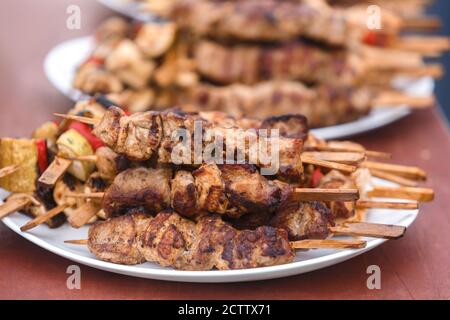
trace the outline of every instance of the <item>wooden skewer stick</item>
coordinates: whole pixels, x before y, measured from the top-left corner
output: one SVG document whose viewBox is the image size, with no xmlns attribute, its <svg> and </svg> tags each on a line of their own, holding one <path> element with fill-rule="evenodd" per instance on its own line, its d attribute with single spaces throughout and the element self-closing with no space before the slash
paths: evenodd
<svg viewBox="0 0 450 320">
<path fill-rule="evenodd" d="M 58 157 L 55 157 L 55 159 L 39 178 L 38 181 L 47 185 L 54 185 L 66 172 L 72 163 L 72 162 L 73 161 Z"/>
<path fill-rule="evenodd" d="M 372 104 L 375 107 L 385 107 L 400 106 L 405 105 L 411 108 L 416 109 L 423 109 L 431 107 L 436 104 L 436 100 L 434 95 L 426 96 L 422 97 L 414 96 L 409 95 L 402 92 L 390 91 L 386 91 L 378 94 L 378 96 L 373 99 Z"/>
<path fill-rule="evenodd" d="M 309 164 L 313 165 L 332 169 L 336 170 L 350 173 L 355 172 L 357 168 L 354 166 L 350 166 L 350 165 L 327 161 L 309 157 L 302 154 L 301 158 L 303 163 Z"/>
<path fill-rule="evenodd" d="M 429 188 L 424 188 L 402 187 L 393 187 L 376 186 L 374 189 L 368 192 L 368 197 L 376 197 L 393 198 L 415 200 L 421 202 L 431 202 L 434 198 L 434 191 Z"/>
<path fill-rule="evenodd" d="M 427 76 L 437 79 L 441 78 L 444 74 L 445 70 L 442 64 L 426 64 L 426 65 L 411 69 L 397 70 L 392 71 L 392 74 L 396 76 L 402 76 L 415 77 L 415 78 Z"/>
<path fill-rule="evenodd" d="M 70 192 L 66 194 L 65 193 L 65 197 L 75 198 L 88 199 L 99 199 L 103 198 L 105 193 L 104 192 L 92 193 L 82 193 Z"/>
<path fill-rule="evenodd" d="M 13 173 L 19 169 L 19 166 L 17 165 L 9 165 L 11 166 L 7 166 L 1 169 L 0 170 L 0 178 L 4 177 Z"/>
<path fill-rule="evenodd" d="M 417 52 L 423 54 L 432 54 L 441 53 L 450 50 L 450 41 L 448 37 L 438 36 L 426 36 L 412 35 L 410 36 L 405 36 L 398 38 L 394 41 L 393 46 L 398 49 Z"/>
<path fill-rule="evenodd" d="M 27 197 L 22 197 L 24 198 L 16 198 L 8 199 L 4 204 L 0 206 L 0 220 L 22 209 L 33 202 Z"/>
<path fill-rule="evenodd" d="M 330 232 L 337 234 L 355 236 L 363 236 L 379 238 L 392 239 L 397 239 L 402 237 L 406 231 L 406 227 L 394 225 L 379 224 L 371 223 L 359 222 L 357 223 L 346 223 L 345 225 L 330 227 Z"/>
<path fill-rule="evenodd" d="M 80 245 L 86 245 L 88 244 L 88 240 L 86 239 L 82 239 L 78 240 L 65 240 L 64 243 Z"/>
<path fill-rule="evenodd" d="M 302 157 L 313 159 L 321 160 L 331 162 L 336 162 L 351 165 L 359 165 L 361 162 L 366 160 L 366 155 L 362 152 L 329 152 L 325 151 L 321 152 L 316 152 L 303 152 Z"/>
<path fill-rule="evenodd" d="M 413 16 L 411 17 L 407 17 L 403 18 L 402 27 L 402 29 L 406 30 L 425 31 L 430 31 L 439 29 L 442 27 L 442 23 L 439 17 L 433 16 Z"/>
<path fill-rule="evenodd" d="M 333 189 L 311 188 L 296 188 L 294 193 L 295 193 L 294 197 L 299 201 L 354 201 L 359 199 L 359 193 L 358 189 Z"/>
<path fill-rule="evenodd" d="M 74 120 L 87 124 L 95 126 L 101 121 L 98 119 L 92 118 L 67 114 L 54 113 L 55 116 L 70 120 Z"/>
<path fill-rule="evenodd" d="M 362 240 L 339 240 L 325 239 L 323 240 L 308 240 L 294 241 L 290 242 L 292 248 L 295 249 L 358 249 L 366 247 L 367 242 Z"/>
<path fill-rule="evenodd" d="M 326 146 L 317 146 L 317 149 L 324 151 L 328 151 L 337 152 L 341 151 L 348 152 L 363 152 L 366 156 L 378 158 L 390 159 L 393 156 L 389 153 L 383 152 L 370 150 L 366 150 L 360 147 L 355 145 L 354 143 L 345 141 L 328 141 Z"/>
<path fill-rule="evenodd" d="M 368 209 L 372 208 L 387 209 L 410 210 L 417 210 L 419 206 L 417 202 L 390 202 L 374 201 L 358 200 L 356 203 L 356 207 L 362 209 Z"/>
<path fill-rule="evenodd" d="M 20 228 L 21 231 L 24 232 L 36 227 L 41 224 L 46 222 L 48 220 L 59 214 L 63 211 L 70 205 L 66 204 L 63 204 L 65 205 L 58 206 L 49 211 L 45 214 L 41 215 L 30 221 Z"/>
<path fill-rule="evenodd" d="M 97 160 L 97 156 L 95 155 L 85 155 L 87 156 L 70 157 L 65 157 L 65 159 L 73 161 L 79 161 L 96 162 Z"/>
<path fill-rule="evenodd" d="M 68 221 L 72 227 L 77 228 L 79 228 L 83 226 L 88 223 L 91 218 L 94 217 L 101 208 L 100 208 L 99 204 L 92 202 L 86 202 L 78 208 L 68 216 Z"/>
<path fill-rule="evenodd" d="M 366 161 L 361 164 L 362 167 L 387 172 L 407 178 L 417 180 L 426 180 L 427 176 L 425 171 L 417 167 L 398 165 L 394 164 L 382 163 L 378 162 Z"/>
<path fill-rule="evenodd" d="M 404 186 L 414 187 L 418 186 L 419 182 L 405 178 L 391 173 L 379 170 L 374 169 L 370 169 L 370 172 L 372 176 L 389 181 L 397 183 Z"/>
</svg>

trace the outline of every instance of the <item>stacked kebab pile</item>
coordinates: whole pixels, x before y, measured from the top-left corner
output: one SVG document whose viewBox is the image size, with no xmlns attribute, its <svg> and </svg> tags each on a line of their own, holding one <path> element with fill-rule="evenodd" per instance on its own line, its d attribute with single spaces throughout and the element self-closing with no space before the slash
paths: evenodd
<svg viewBox="0 0 450 320">
<path fill-rule="evenodd" d="M 402 35 L 405 19 L 394 10 L 381 9 L 382 30 L 368 30 L 366 6 L 332 7 L 322 1 L 292 0 L 281 1 L 269 0 L 214 1 L 206 0 L 177 0 L 173 1 L 152 1 L 156 11 L 159 3 L 162 7 L 157 11 L 166 17 L 168 22 L 129 23 L 117 18 L 106 21 L 97 32 L 98 45 L 88 60 L 79 68 L 73 85 L 84 92 L 93 95 L 97 93 L 108 94 L 111 100 L 131 111 L 158 110 L 178 105 L 190 110 L 227 112 L 234 117 L 266 117 L 290 113 L 306 115 L 311 127 L 319 127 L 351 121 L 367 114 L 373 106 L 398 106 L 406 104 L 418 108 L 432 106 L 434 101 L 432 96 L 410 96 L 394 88 L 394 80 L 401 76 L 416 78 L 427 76 L 437 78 L 443 75 L 442 65 L 435 63 L 424 63 L 424 57 L 437 57 L 450 47 L 448 39 L 443 37 Z"/>
<path fill-rule="evenodd" d="M 36 130 L 32 139 L 1 138 L 0 143 L 0 187 L 12 192 L 0 209 L 1 219 L 19 210 L 34 218 L 20 229 L 24 232 L 44 223 L 54 229 L 66 221 L 75 228 L 94 223 L 89 229 L 88 239 L 68 242 L 87 244 L 91 252 L 102 260 L 123 264 L 136 264 L 149 261 L 184 270 L 238 269 L 268 266 L 292 262 L 297 249 L 330 248 L 361 248 L 366 241 L 328 239 L 337 234 L 395 239 L 404 235 L 405 227 L 361 222 L 367 208 L 417 209 L 419 201 L 432 201 L 433 193 L 431 189 L 411 187 L 427 177 L 421 169 L 367 161 L 367 157 L 388 157 L 385 153 L 366 150 L 361 146 L 350 142 L 326 142 L 308 135 L 305 118 L 295 114 L 261 120 L 249 118 L 235 119 L 221 112 L 185 113 L 178 110 L 151 111 L 129 115 L 103 97 L 78 103 L 60 123 L 48 122 Z M 202 124 L 204 136 L 221 138 L 226 145 L 214 150 L 214 157 L 231 160 L 224 152 L 232 149 L 233 159 L 240 153 L 244 155 L 245 164 L 230 164 L 195 162 L 191 148 L 181 149 L 192 162 L 178 164 L 171 155 L 180 147 L 180 140 L 173 135 L 180 128 L 194 134 L 197 123 Z M 261 136 L 256 129 L 279 130 L 279 168 L 272 176 L 261 175 L 266 164 L 261 162 L 250 163 L 247 149 L 233 142 L 233 137 L 245 131 L 249 147 L 273 138 Z M 390 188 L 372 185 L 371 171 L 409 186 Z M 370 197 L 388 197 L 415 200 L 411 202 L 391 202 L 373 201 Z"/>
</svg>

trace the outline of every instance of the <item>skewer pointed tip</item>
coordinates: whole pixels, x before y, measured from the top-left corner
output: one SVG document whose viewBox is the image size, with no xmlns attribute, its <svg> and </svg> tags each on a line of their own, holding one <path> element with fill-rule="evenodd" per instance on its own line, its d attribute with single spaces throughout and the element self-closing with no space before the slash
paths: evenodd
<svg viewBox="0 0 450 320">
<path fill-rule="evenodd" d="M 93 125 L 95 125 L 94 126 L 98 124 L 99 120 L 92 118 L 85 117 L 81 116 L 72 115 L 68 114 L 54 113 L 55 116 L 65 119 L 71 120 L 75 120 L 86 124 Z"/>
<path fill-rule="evenodd" d="M 81 239 L 79 240 L 66 240 L 63 242 L 69 244 L 82 245 L 86 245 L 88 244 L 88 240 L 86 239 Z"/>
</svg>

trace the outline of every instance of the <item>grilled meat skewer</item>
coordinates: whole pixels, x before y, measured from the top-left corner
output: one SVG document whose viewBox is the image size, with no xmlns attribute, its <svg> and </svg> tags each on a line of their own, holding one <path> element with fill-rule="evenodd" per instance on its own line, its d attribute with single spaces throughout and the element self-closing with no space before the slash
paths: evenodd
<svg viewBox="0 0 450 320">
<path fill-rule="evenodd" d="M 88 248 L 95 255 L 102 260 L 115 263 L 132 265 L 142 263 L 146 261 L 155 262 L 161 265 L 183 270 L 229 270 L 270 266 L 288 263 L 292 261 L 295 256 L 295 248 L 320 247 L 320 244 L 304 246 L 300 243 L 290 243 L 284 230 L 271 227 L 261 227 L 254 230 L 237 230 L 223 221 L 216 215 L 205 216 L 199 219 L 196 223 L 181 217 L 173 211 L 167 210 L 160 213 L 154 218 L 149 217 L 144 214 L 137 212 L 95 224 L 89 230 Z M 342 248 L 348 247 L 355 248 L 365 246 L 364 242 L 341 243 L 335 242 L 327 245 Z"/>
<path fill-rule="evenodd" d="M 160 113 L 154 112 L 139 113 L 128 116 L 118 107 L 110 107 L 105 113 L 101 120 L 84 118 L 84 121 L 94 125 L 93 133 L 114 151 L 120 154 L 125 154 L 128 158 L 139 161 L 147 160 L 156 155 L 158 163 L 173 163 L 172 152 L 177 148 L 186 153 L 190 164 L 194 164 L 198 160 L 194 154 L 195 148 L 193 143 L 186 149 L 180 141 L 174 141 L 173 134 L 177 135 L 178 130 L 186 130 L 187 134 L 192 136 L 189 141 L 193 142 L 196 125 L 200 123 L 204 131 L 200 131 L 201 136 L 197 138 L 203 139 L 203 132 L 210 130 L 211 136 L 222 139 L 226 145 L 249 159 L 249 150 L 238 149 L 236 144 L 239 132 L 238 128 L 225 128 L 209 124 L 202 118 L 192 115 L 169 112 Z M 249 131 L 248 141 L 257 141 L 271 145 L 271 141 L 278 143 L 279 147 L 279 165 L 278 176 L 287 179 L 299 180 L 302 176 L 303 168 L 301 160 L 301 153 L 304 139 L 280 137 L 275 141 L 269 137 L 263 138 L 256 133 Z M 59 115 L 65 118 L 83 120 L 83 118 L 69 115 Z M 259 161 L 258 166 L 268 167 Z M 223 159 L 225 149 L 222 155 L 215 155 Z"/>
</svg>

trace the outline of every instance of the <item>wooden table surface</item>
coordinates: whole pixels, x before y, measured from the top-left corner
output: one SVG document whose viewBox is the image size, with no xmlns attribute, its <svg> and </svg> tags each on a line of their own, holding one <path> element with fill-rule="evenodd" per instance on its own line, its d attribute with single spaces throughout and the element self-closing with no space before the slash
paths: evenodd
<svg viewBox="0 0 450 320">
<path fill-rule="evenodd" d="M 436 200 L 432 203 L 423 205 L 418 218 L 402 239 L 389 242 L 361 256 L 335 266 L 306 274 L 288 278 L 257 282 L 230 284 L 191 284 L 146 280 L 118 275 L 82 266 L 81 290 L 68 290 L 66 286 L 66 269 L 72 262 L 46 251 L 27 241 L 0 224 L 0 298 L 20 299 L 24 298 L 61 299 L 215 299 L 223 298 L 262 299 L 426 299 L 450 299 L 450 205 L 450 142 L 448 128 L 438 111 L 420 111 L 390 126 L 354 139 L 370 148 L 394 153 L 396 162 L 408 165 L 418 165 L 429 173 L 429 184 L 436 190 Z M 48 119 L 52 112 L 65 111 L 71 106 L 71 102 L 58 93 L 47 81 L 43 72 L 42 65 L 46 52 L 53 46 L 64 40 L 91 33 L 97 24 L 112 13 L 94 1 L 83 0 L 19 0 L 1 1 L 0 8 L 0 136 L 28 136 L 36 126 Z M 69 4 L 78 4 L 82 11 L 82 29 L 73 31 L 66 29 L 66 9 Z M 366 286 L 366 270 L 369 265 L 379 265 L 381 269 L 381 290 L 369 290 Z"/>
</svg>

